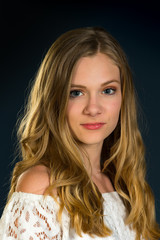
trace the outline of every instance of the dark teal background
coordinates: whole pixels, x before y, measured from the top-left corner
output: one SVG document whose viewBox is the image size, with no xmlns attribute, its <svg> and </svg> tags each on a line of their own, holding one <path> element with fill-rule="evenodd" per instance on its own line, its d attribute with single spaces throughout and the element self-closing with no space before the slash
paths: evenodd
<svg viewBox="0 0 160 240">
<path fill-rule="evenodd" d="M 87 26 L 102 26 L 117 39 L 126 53 L 130 65 L 132 70 L 140 104 L 143 111 L 143 119 L 140 124 L 146 147 L 147 171 L 147 179 L 154 192 L 156 204 L 157 219 L 160 224 L 160 143 L 159 139 L 160 131 L 160 34 L 160 14 L 159 7 L 154 2 L 142 4 L 138 3 L 116 3 L 112 4 L 107 1 L 98 1 L 93 4 L 92 1 L 77 3 L 70 1 L 66 3 L 59 2 L 59 4 L 49 4 L 41 2 L 35 5 L 24 2 L 16 5 L 7 3 L 1 6 L 1 56 L 0 95 L 0 111 L 1 115 L 0 119 L 1 133 L 0 144 L 1 148 L 0 171 L 0 181 L 1 185 L 0 192 L 0 216 L 4 207 L 9 185 L 10 175 L 15 163 L 13 162 L 16 143 L 16 131 L 15 126 L 17 118 L 22 111 L 25 99 L 27 95 L 27 88 L 30 81 L 33 80 L 37 70 L 45 54 L 52 43 L 60 35 L 70 29 Z"/>
</svg>

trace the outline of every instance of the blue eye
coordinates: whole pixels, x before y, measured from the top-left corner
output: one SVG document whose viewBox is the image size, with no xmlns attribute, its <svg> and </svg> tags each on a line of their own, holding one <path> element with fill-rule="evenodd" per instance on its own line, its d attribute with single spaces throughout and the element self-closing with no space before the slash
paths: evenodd
<svg viewBox="0 0 160 240">
<path fill-rule="evenodd" d="M 115 93 L 116 89 L 110 88 L 108 88 L 103 91 L 103 92 L 108 95 L 113 95 Z"/>
<path fill-rule="evenodd" d="M 82 92 L 78 90 L 73 90 L 71 91 L 70 92 L 70 96 L 71 98 L 75 98 L 81 96 L 82 94 Z"/>
</svg>

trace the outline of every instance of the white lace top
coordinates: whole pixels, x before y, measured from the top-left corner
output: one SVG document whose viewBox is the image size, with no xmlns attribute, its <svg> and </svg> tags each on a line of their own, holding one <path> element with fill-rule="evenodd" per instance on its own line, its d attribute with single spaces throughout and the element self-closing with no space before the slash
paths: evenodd
<svg viewBox="0 0 160 240">
<path fill-rule="evenodd" d="M 32 194 L 19 192 L 15 192 L 12 196 L 11 200 L 5 208 L 0 221 L 0 240 L 63 240 L 94 240 L 92 239 L 101 240 L 99 239 L 108 240 L 135 240 L 135 234 L 127 225 L 126 227 L 123 220 L 125 217 L 125 208 L 117 192 L 106 193 L 102 194 L 104 201 L 103 206 L 105 218 L 104 219 L 105 224 L 113 231 L 112 235 L 108 237 L 101 238 L 97 236 L 93 238 L 86 234 L 82 233 L 82 238 L 76 234 L 74 229 L 70 227 L 70 220 L 69 215 L 65 207 L 62 214 L 62 225 L 61 227 L 56 218 L 56 214 L 60 206 L 54 201 L 52 197 L 48 196 L 45 198 L 41 195 Z"/>
</svg>

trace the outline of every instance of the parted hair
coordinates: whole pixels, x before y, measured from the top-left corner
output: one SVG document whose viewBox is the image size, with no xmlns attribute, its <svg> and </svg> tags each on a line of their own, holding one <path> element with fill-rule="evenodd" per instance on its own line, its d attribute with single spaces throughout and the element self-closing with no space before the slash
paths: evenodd
<svg viewBox="0 0 160 240">
<path fill-rule="evenodd" d="M 134 87 L 131 72 L 125 55 L 119 44 L 105 29 L 98 27 L 86 27 L 68 31 L 60 36 L 53 44 L 48 51 L 45 56 L 38 71 L 27 102 L 24 115 L 20 122 L 18 130 L 18 138 L 21 160 L 15 166 L 12 176 L 11 186 L 8 198 L 9 199 L 15 190 L 18 178 L 25 171 L 31 167 L 40 164 L 47 166 L 50 170 L 50 185 L 46 190 L 45 195 L 50 195 L 56 200 L 52 190 L 56 187 L 59 200 L 60 208 L 58 218 L 61 223 L 62 208 L 66 207 L 71 219 L 71 223 L 77 234 L 81 236 L 82 232 L 86 233 L 92 236 L 108 236 L 112 234 L 111 229 L 104 224 L 103 215 L 103 199 L 101 194 L 84 167 L 82 156 L 82 148 L 73 136 L 69 127 L 66 116 L 66 110 L 69 98 L 72 74 L 78 60 L 83 57 L 94 56 L 99 52 L 108 56 L 114 63 L 119 68 L 121 81 L 122 102 L 120 115 L 118 123 L 115 129 L 104 141 L 101 156 L 101 171 L 109 177 L 114 187 L 120 196 L 127 210 L 127 214 L 125 223 L 131 226 L 136 232 L 136 240 L 140 239 L 141 236 L 145 239 L 155 240 L 160 238 L 160 230 L 155 218 L 155 206 L 153 194 L 146 180 L 145 151 L 144 145 L 138 125 L 137 114 L 137 107 Z"/>
</svg>

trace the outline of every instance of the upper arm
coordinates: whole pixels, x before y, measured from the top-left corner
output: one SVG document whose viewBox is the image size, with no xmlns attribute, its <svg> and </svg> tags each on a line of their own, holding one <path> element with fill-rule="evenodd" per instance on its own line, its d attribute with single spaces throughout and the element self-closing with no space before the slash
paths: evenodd
<svg viewBox="0 0 160 240">
<path fill-rule="evenodd" d="M 44 166 L 40 165 L 36 166 L 35 166 L 29 169 L 22 174 L 20 176 L 17 183 L 16 190 L 18 192 L 23 192 L 36 194 L 43 195 L 46 189 L 49 185 L 49 173 L 48 169 Z"/>
</svg>

